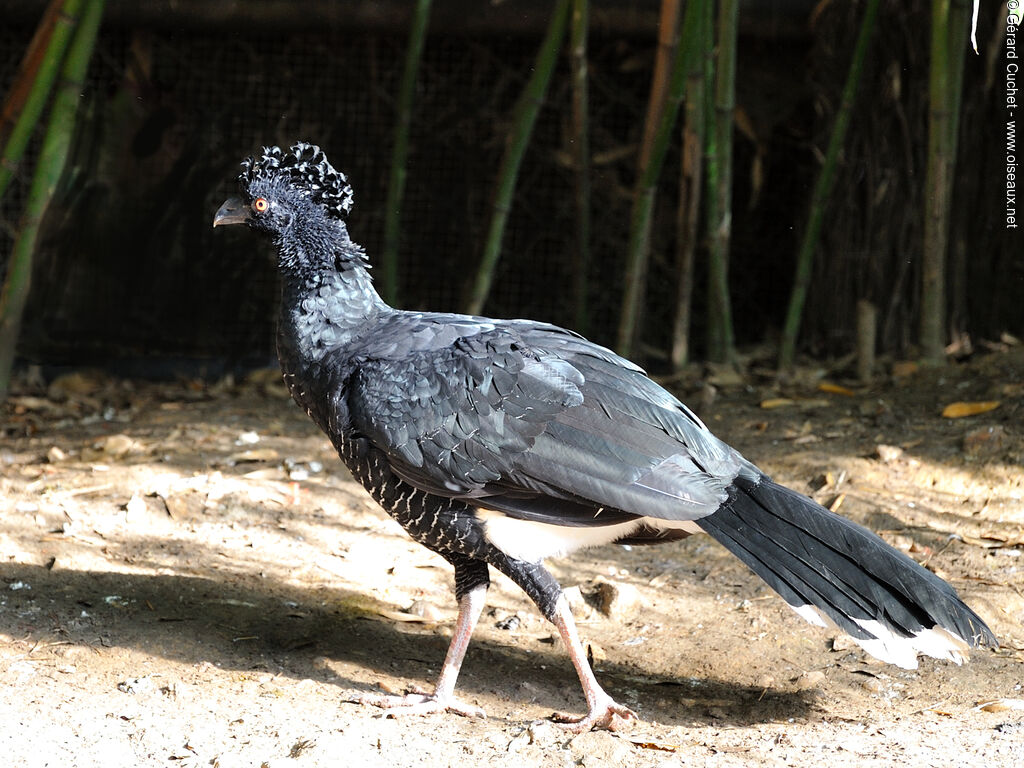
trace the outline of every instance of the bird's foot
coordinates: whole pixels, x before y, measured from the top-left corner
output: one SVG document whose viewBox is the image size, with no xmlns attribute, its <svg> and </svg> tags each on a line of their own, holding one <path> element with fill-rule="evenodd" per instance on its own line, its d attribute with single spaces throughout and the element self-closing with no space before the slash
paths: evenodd
<svg viewBox="0 0 1024 768">
<path fill-rule="evenodd" d="M 486 718 L 485 711 L 479 707 L 463 702 L 455 697 L 440 695 L 419 690 L 412 690 L 403 695 L 363 694 L 350 699 L 351 702 L 374 706 L 387 710 L 387 716 L 395 718 L 408 715 L 425 715 L 440 712 L 449 712 L 470 718 Z"/>
<path fill-rule="evenodd" d="M 550 719 L 560 724 L 570 732 L 579 734 L 587 732 L 593 729 L 601 729 L 616 731 L 624 728 L 631 723 L 637 722 L 638 718 L 635 712 L 609 698 L 605 698 L 593 703 L 587 715 L 580 717 L 555 712 Z"/>
</svg>

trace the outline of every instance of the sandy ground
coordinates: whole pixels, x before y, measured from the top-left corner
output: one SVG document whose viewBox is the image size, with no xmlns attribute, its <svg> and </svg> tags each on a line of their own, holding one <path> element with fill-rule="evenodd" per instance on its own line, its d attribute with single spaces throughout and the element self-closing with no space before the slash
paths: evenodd
<svg viewBox="0 0 1024 768">
<path fill-rule="evenodd" d="M 554 711 L 583 712 L 583 697 L 560 643 L 517 588 L 497 576 L 459 681 L 460 695 L 488 711 L 486 721 L 443 715 L 391 720 L 374 709 L 345 701 L 356 692 L 430 686 L 444 654 L 455 612 L 448 565 L 408 540 L 349 478 L 322 437 L 267 373 L 240 383 L 142 384 L 83 373 L 23 386 L 0 413 L 0 752 L 9 766 L 473 766 L 488 763 L 543 766 L 764 765 L 1021 766 L 1024 762 L 1024 506 L 1024 349 L 1011 347 L 941 371 L 908 370 L 871 388 L 821 389 L 812 377 L 782 390 L 753 372 L 738 381 L 719 373 L 716 393 L 680 382 L 711 427 L 777 478 L 867 525 L 953 583 L 1000 636 L 1001 649 L 976 652 L 965 667 L 925 659 L 915 672 L 876 663 L 832 633 L 806 625 L 723 549 L 704 536 L 661 547 L 594 549 L 551 565 L 563 584 L 591 594 L 599 583 L 612 584 L 624 597 L 607 615 L 580 601 L 580 625 L 609 693 L 636 710 L 643 720 L 626 733 L 592 732 L 574 738 L 545 719 Z M 988 413 L 954 419 L 939 414 L 951 401 L 999 401 Z"/>
</svg>

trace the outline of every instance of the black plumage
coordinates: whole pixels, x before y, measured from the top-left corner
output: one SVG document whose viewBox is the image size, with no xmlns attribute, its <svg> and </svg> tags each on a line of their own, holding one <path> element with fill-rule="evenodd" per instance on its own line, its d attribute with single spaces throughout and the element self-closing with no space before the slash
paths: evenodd
<svg viewBox="0 0 1024 768">
<path fill-rule="evenodd" d="M 705 531 L 726 546 L 810 622 L 835 624 L 877 657 L 907 667 L 916 665 L 917 652 L 961 662 L 968 647 L 996 643 L 983 621 L 961 601 L 949 585 L 866 530 L 777 484 L 709 431 L 689 409 L 630 362 L 564 329 L 537 322 L 394 310 L 374 292 L 364 251 L 350 240 L 345 222 L 354 202 L 351 188 L 318 147 L 300 143 L 287 152 L 275 147 L 243 162 L 239 197 L 224 203 L 213 224 L 244 223 L 274 239 L 283 281 L 278 347 L 284 378 L 294 398 L 329 437 L 353 475 L 414 539 L 453 564 L 460 617 L 434 694 L 366 698 L 376 704 L 420 712 L 446 709 L 466 714 L 481 714 L 453 696 L 458 670 L 482 606 L 491 566 L 511 577 L 557 627 L 579 674 L 589 714 L 574 721 L 574 728 L 614 727 L 633 715 L 604 692 L 592 675 L 561 589 L 543 566 L 544 559 L 587 546 L 615 541 L 654 543 Z"/>
</svg>

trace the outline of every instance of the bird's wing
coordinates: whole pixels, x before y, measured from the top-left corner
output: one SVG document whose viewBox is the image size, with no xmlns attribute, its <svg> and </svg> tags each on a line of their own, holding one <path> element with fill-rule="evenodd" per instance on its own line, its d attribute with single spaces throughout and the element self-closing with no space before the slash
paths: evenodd
<svg viewBox="0 0 1024 768">
<path fill-rule="evenodd" d="M 740 472 L 757 473 L 740 455 L 713 436 L 689 410 L 635 366 L 605 349 L 556 327 L 522 321 L 498 323 L 418 315 L 414 325 L 379 329 L 397 340 L 362 365 L 350 393 L 349 412 L 353 428 L 389 455 L 393 469 L 406 480 L 427 492 L 460 498 L 522 518 L 567 525 L 607 525 L 644 516 L 673 520 L 695 520 L 714 512 L 727 496 L 726 488 Z"/>
</svg>

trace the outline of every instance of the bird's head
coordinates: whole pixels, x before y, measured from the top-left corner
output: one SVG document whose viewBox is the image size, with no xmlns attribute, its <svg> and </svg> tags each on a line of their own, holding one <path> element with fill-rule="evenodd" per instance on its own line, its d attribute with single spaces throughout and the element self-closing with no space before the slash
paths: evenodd
<svg viewBox="0 0 1024 768">
<path fill-rule="evenodd" d="M 242 171 L 238 178 L 240 195 L 226 200 L 215 215 L 213 226 L 244 224 L 273 238 L 278 244 L 284 258 L 314 259 L 329 252 L 336 258 L 339 245 L 348 245 L 358 253 L 351 254 L 361 261 L 362 251 L 348 239 L 345 219 L 353 206 L 354 195 L 345 175 L 333 168 L 319 146 L 299 141 L 287 151 L 276 146 L 263 148 L 262 153 L 242 161 Z"/>
</svg>

